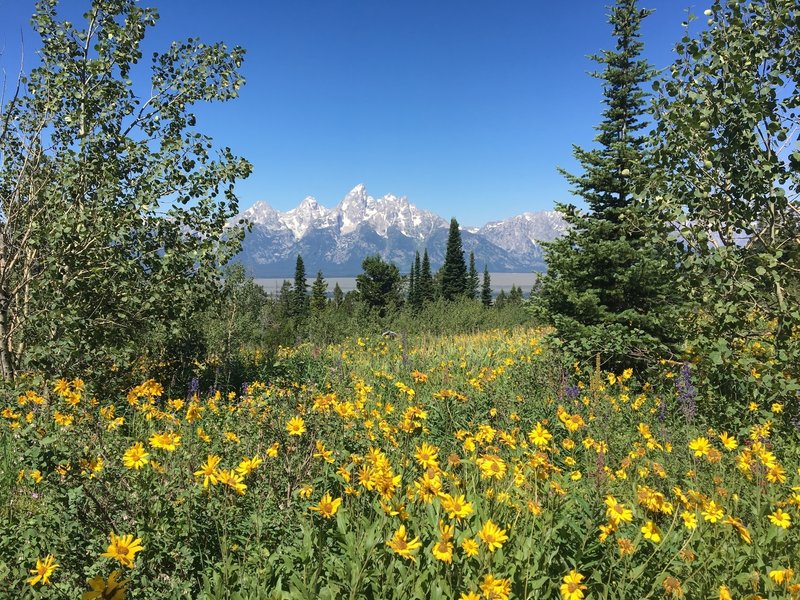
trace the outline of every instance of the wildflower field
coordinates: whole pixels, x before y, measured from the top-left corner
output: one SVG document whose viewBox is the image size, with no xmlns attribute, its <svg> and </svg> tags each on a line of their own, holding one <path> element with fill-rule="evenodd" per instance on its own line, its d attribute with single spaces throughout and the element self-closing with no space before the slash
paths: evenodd
<svg viewBox="0 0 800 600">
<path fill-rule="evenodd" d="M 10 598 L 384 598 L 388 599 L 625 598 L 800 598 L 800 461 L 796 439 L 774 426 L 783 406 L 742 406 L 739 425 L 713 430 L 697 415 L 689 373 L 667 365 L 659 381 L 639 382 L 629 372 L 607 373 L 583 364 L 565 372 L 538 329 L 459 336 L 355 339 L 329 348 L 300 347 L 281 350 L 280 367 L 269 381 L 253 382 L 237 393 L 187 391 L 170 395 L 157 381 L 144 381 L 123 397 L 102 397 L 80 380 L 59 380 L 2 400 L 0 551 L 0 596 Z"/>
</svg>

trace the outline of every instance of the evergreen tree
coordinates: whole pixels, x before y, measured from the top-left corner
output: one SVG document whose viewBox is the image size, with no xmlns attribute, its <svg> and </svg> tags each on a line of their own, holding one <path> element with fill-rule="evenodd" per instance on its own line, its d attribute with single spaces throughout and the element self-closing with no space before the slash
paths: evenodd
<svg viewBox="0 0 800 600">
<path fill-rule="evenodd" d="M 296 261 L 296 265 L 293 290 L 294 294 L 292 315 L 300 317 L 306 316 L 308 312 L 308 298 L 306 278 L 304 263 L 302 257 L 298 254 Z"/>
<path fill-rule="evenodd" d="M 483 275 L 483 280 L 481 292 L 481 300 L 484 306 L 487 307 L 491 306 L 492 302 L 492 292 L 490 278 L 487 265 L 485 265 Z"/>
<path fill-rule="evenodd" d="M 459 225 L 456 219 L 451 218 L 444 262 L 441 271 L 441 292 L 444 299 L 453 300 L 467 294 L 467 267 L 464 258 L 464 254 Z"/>
<path fill-rule="evenodd" d="M 604 69 L 592 75 L 602 81 L 605 107 L 595 140 L 599 147 L 589 150 L 574 146 L 574 154 L 584 171 L 578 176 L 561 171 L 572 185 L 574 193 L 584 199 L 590 210 L 585 214 L 572 205 L 557 206 L 571 227 L 567 235 L 545 246 L 548 271 L 543 279 L 538 308 L 552 323 L 568 348 L 580 358 L 587 359 L 599 353 L 611 369 L 638 365 L 668 353 L 677 341 L 671 307 L 678 304 L 673 286 L 674 268 L 669 251 L 650 240 L 668 239 L 634 196 L 649 173 L 646 139 L 640 132 L 646 125 L 646 95 L 642 87 L 654 74 L 648 62 L 640 57 L 644 45 L 638 40 L 641 21 L 653 11 L 638 9 L 636 0 L 617 0 L 609 19 L 617 40 L 616 49 L 592 58 Z"/>
<path fill-rule="evenodd" d="M 407 297 L 407 301 L 412 308 L 417 306 L 416 299 L 418 295 L 417 284 L 418 276 L 416 268 L 416 262 L 412 262 L 409 277 L 409 283 Z M 419 255 L 417 251 L 416 258 L 418 261 Z"/>
<path fill-rule="evenodd" d="M 417 307 L 421 307 L 423 303 L 421 279 L 421 260 L 419 251 L 416 251 L 415 255 L 414 266 L 415 280 L 413 300 L 413 306 Z"/>
<path fill-rule="evenodd" d="M 497 295 L 495 299 L 494 306 L 499 309 L 505 308 L 507 301 L 507 296 L 504 289 L 500 291 Z"/>
<path fill-rule="evenodd" d="M 293 316 L 295 301 L 295 296 L 292 284 L 289 280 L 284 280 L 278 294 L 278 305 L 281 316 L 287 318 Z"/>
<path fill-rule="evenodd" d="M 326 294 L 328 285 L 323 276 L 322 272 L 318 271 L 315 281 L 312 285 L 310 302 L 311 308 L 314 312 L 318 313 L 325 309 L 328 300 Z"/>
<path fill-rule="evenodd" d="M 478 297 L 479 283 L 479 278 L 475 263 L 475 259 L 474 252 L 470 251 L 468 279 L 467 292 L 468 297 L 473 300 Z"/>
<path fill-rule="evenodd" d="M 429 256 L 426 248 L 424 251 L 418 283 L 420 305 L 434 300 L 435 296 L 435 289 L 434 280 L 432 274 Z"/>
<path fill-rule="evenodd" d="M 342 303 L 344 299 L 344 294 L 338 282 L 334 285 L 333 296 L 333 302 L 336 307 L 339 307 Z"/>
<path fill-rule="evenodd" d="M 380 316 L 384 316 L 391 305 L 396 307 L 402 305 L 402 277 L 398 268 L 393 263 L 384 261 L 378 254 L 366 257 L 362 263 L 363 272 L 356 277 L 356 284 L 361 299 L 367 306 L 377 309 Z"/>
<path fill-rule="evenodd" d="M 523 293 L 521 287 L 518 287 L 514 284 L 511 289 L 508 296 L 508 303 L 514 305 L 521 304 L 523 300 Z"/>
</svg>

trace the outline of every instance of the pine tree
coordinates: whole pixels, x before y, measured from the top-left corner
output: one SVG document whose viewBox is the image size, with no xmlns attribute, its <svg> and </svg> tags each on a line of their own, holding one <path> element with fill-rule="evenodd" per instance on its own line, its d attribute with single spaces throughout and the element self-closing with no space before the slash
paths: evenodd
<svg viewBox="0 0 800 600">
<path fill-rule="evenodd" d="M 334 285 L 333 296 L 333 302 L 336 307 L 339 307 L 342 303 L 344 299 L 344 294 L 338 282 Z"/>
<path fill-rule="evenodd" d="M 504 289 L 500 291 L 497 295 L 495 299 L 494 306 L 499 309 L 505 308 L 507 301 L 507 296 Z"/>
<path fill-rule="evenodd" d="M 474 252 L 470 252 L 468 277 L 467 294 L 469 298 L 474 300 L 478 297 L 479 283 L 479 278 L 475 263 L 475 259 Z"/>
<path fill-rule="evenodd" d="M 304 263 L 302 257 L 298 254 L 296 261 L 296 265 L 293 290 L 294 294 L 293 303 L 293 316 L 302 317 L 306 316 L 308 312 L 308 299 L 306 277 Z"/>
<path fill-rule="evenodd" d="M 481 300 L 484 306 L 487 307 L 491 306 L 492 302 L 492 292 L 490 280 L 490 276 L 488 271 L 488 267 L 489 266 L 485 265 L 483 275 L 483 280 L 481 292 Z"/>
<path fill-rule="evenodd" d="M 435 289 L 427 247 L 424 251 L 418 283 L 420 304 L 421 305 L 427 302 L 433 301 L 435 297 Z"/>
<path fill-rule="evenodd" d="M 523 299 L 523 293 L 521 287 L 517 287 L 515 283 L 511 289 L 508 295 L 508 303 L 513 305 L 517 305 L 522 303 Z"/>
<path fill-rule="evenodd" d="M 459 225 L 456 219 L 451 218 L 444 262 L 441 271 L 441 292 L 443 298 L 450 301 L 466 295 L 467 289 L 467 268 L 464 258 L 464 254 Z"/>
<path fill-rule="evenodd" d="M 666 354 L 676 341 L 670 307 L 675 301 L 671 280 L 674 269 L 664 248 L 656 249 L 650 241 L 663 234 L 634 196 L 649 173 L 646 138 L 641 132 L 646 125 L 646 95 L 642 87 L 655 74 L 648 62 L 640 57 L 644 45 L 638 40 L 641 21 L 653 11 L 637 8 L 637 0 L 617 0 L 609 19 L 617 40 L 616 49 L 592 58 L 604 69 L 592 75 L 603 82 L 605 108 L 595 141 L 599 146 L 589 150 L 574 146 L 574 154 L 584 171 L 578 176 L 560 170 L 573 187 L 573 192 L 586 202 L 589 211 L 583 214 L 573 205 L 561 205 L 557 207 L 571 227 L 567 235 L 545 246 L 548 273 L 542 280 L 539 308 L 552 323 L 568 348 L 580 358 L 588 359 L 599 352 L 609 368 L 640 366 L 646 361 Z"/>
<path fill-rule="evenodd" d="M 312 285 L 310 302 L 312 311 L 318 313 L 325 309 L 328 301 L 326 293 L 327 291 L 328 285 L 323 276 L 322 272 L 318 271 L 315 281 Z"/>
<path fill-rule="evenodd" d="M 411 268 L 408 281 L 409 281 L 407 297 L 407 301 L 410 306 L 416 307 L 416 299 L 418 296 L 418 274 L 416 268 L 416 262 L 412 260 Z M 419 256 L 417 251 L 416 257 L 418 260 Z"/>
</svg>

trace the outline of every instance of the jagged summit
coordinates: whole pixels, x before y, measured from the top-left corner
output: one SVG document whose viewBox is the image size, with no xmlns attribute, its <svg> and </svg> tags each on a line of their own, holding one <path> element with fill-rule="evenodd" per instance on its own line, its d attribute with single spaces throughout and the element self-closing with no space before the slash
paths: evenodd
<svg viewBox="0 0 800 600">
<path fill-rule="evenodd" d="M 253 224 L 252 230 L 246 235 L 240 259 L 256 277 L 282 277 L 291 275 L 297 253 L 302 254 L 309 272 L 321 270 L 327 275 L 354 275 L 360 272 L 360 263 L 366 255 L 378 253 L 404 270 L 408 268 L 417 250 L 428 248 L 435 269 L 442 259 L 449 221 L 434 213 L 418 208 L 405 197 L 389 194 L 376 198 L 369 194 L 365 185 L 361 183 L 352 188 L 333 208 L 327 208 L 311 196 L 307 196 L 294 208 L 285 212 L 278 211 L 264 201 L 258 201 L 231 221 L 236 222 L 242 218 Z M 478 228 L 461 228 L 465 251 L 474 251 L 480 263 L 487 263 L 492 271 L 529 271 L 543 269 L 542 254 L 538 241 L 550 241 L 563 233 L 567 226 L 556 211 L 547 211 L 539 213 L 524 213 L 503 221 L 492 222 Z"/>
</svg>

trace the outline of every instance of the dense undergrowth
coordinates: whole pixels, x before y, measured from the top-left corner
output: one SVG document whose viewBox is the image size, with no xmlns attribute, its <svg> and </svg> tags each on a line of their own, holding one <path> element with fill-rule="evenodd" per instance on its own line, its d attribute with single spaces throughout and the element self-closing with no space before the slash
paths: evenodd
<svg viewBox="0 0 800 600">
<path fill-rule="evenodd" d="M 686 369 L 673 364 L 649 381 L 636 381 L 630 372 L 605 373 L 591 365 L 565 367 L 540 330 L 519 329 L 462 335 L 357 338 L 323 348 L 306 345 L 281 350 L 272 377 L 229 393 L 193 390 L 178 398 L 151 379 L 130 390 L 126 397 L 103 397 L 79 380 L 59 381 L 4 398 L 1 435 L 0 596 L 18 598 L 247 598 L 790 598 L 800 594 L 797 559 L 800 479 L 797 433 L 781 424 L 781 404 L 743 406 L 738 421 L 725 431 L 708 427 Z"/>
</svg>

